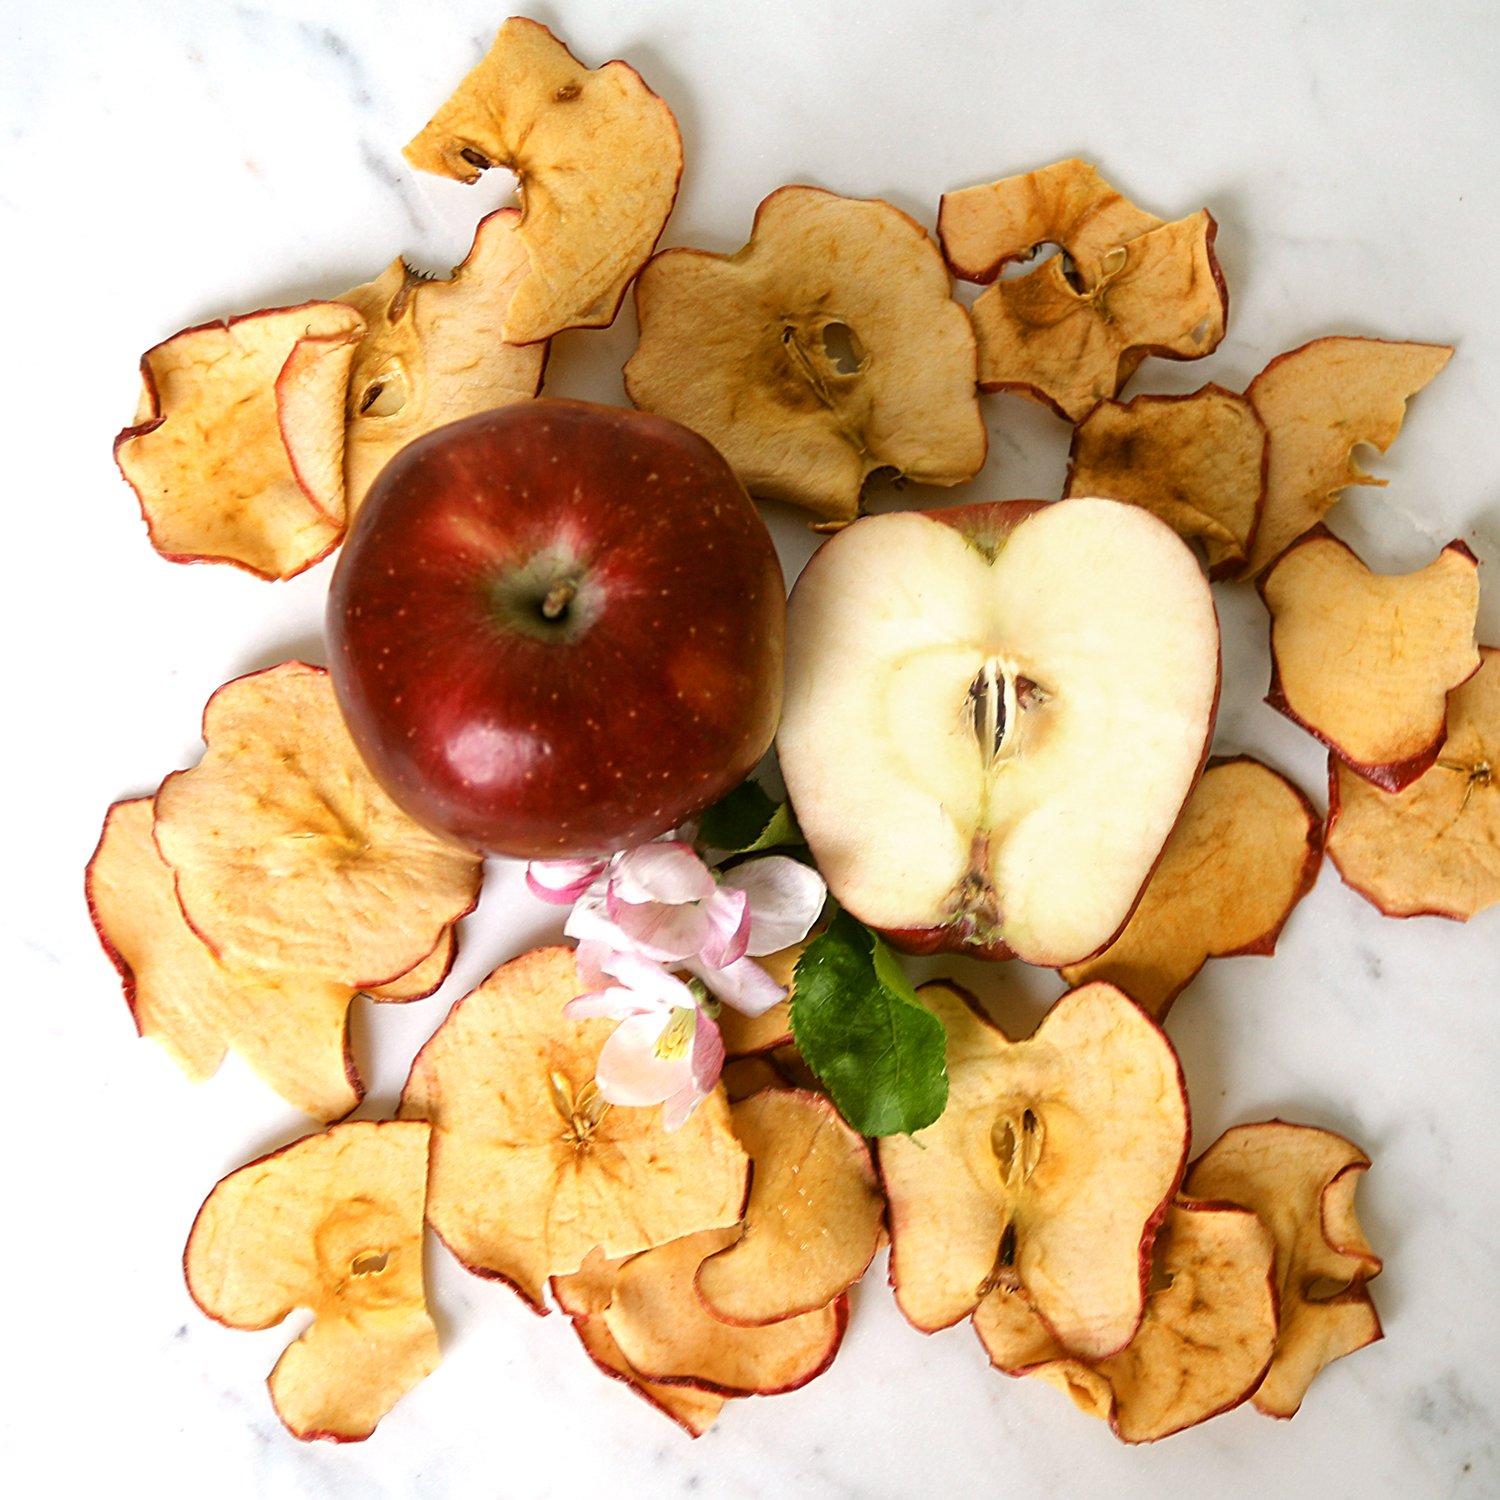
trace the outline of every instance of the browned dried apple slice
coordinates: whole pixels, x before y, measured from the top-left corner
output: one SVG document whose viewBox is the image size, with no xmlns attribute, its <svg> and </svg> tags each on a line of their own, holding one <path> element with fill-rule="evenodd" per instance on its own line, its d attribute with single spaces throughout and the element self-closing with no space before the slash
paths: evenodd
<svg viewBox="0 0 1500 1500">
<path fill-rule="evenodd" d="M 1157 1286 L 1150 1292 L 1139 1331 L 1126 1349 L 1104 1360 L 1088 1361 L 1067 1354 L 1054 1340 L 1022 1291 L 995 1290 L 975 1309 L 974 1326 L 997 1368 L 1011 1375 L 1034 1374 L 1065 1390 L 1083 1410 L 1105 1419 L 1122 1442 L 1157 1441 L 1241 1404 L 1259 1387 L 1276 1347 L 1278 1325 L 1273 1236 L 1253 1212 L 1240 1207 L 1179 1199 L 1170 1211 L 1156 1244 Z"/>
<path fill-rule="evenodd" d="M 987 436 L 975 389 L 974 336 L 963 307 L 954 300 L 942 257 L 922 226 L 886 202 L 848 198 L 795 185 L 772 193 L 758 208 L 749 244 L 731 257 L 691 249 L 662 252 L 646 266 L 635 287 L 641 339 L 625 370 L 627 392 L 636 405 L 692 427 L 719 448 L 751 493 L 801 506 L 831 524 L 857 516 L 863 482 L 875 469 L 889 469 L 915 482 L 949 486 L 974 477 L 985 459 Z"/>
<path fill-rule="evenodd" d="M 1071 985 L 1102 979 L 1116 985 L 1159 1019 L 1209 958 L 1270 953 L 1293 908 L 1312 887 L 1322 856 L 1322 819 L 1304 794 L 1278 773 L 1250 757 L 1236 757 L 1211 764 L 1198 783 L 1136 909 L 1120 935 L 1096 957 L 1060 970 Z"/>
<path fill-rule="evenodd" d="M 143 389 L 135 423 L 117 435 L 114 450 L 119 469 L 137 493 L 152 543 L 161 554 L 175 561 L 223 561 L 270 579 L 289 578 L 325 556 L 341 537 L 344 512 L 342 480 L 343 410 L 350 365 L 364 326 L 357 310 L 338 302 L 311 302 L 300 306 L 260 311 L 228 321 L 185 330 L 147 352 L 141 363 Z"/>
<path fill-rule="evenodd" d="M 186 922 L 176 898 L 171 870 L 161 859 L 152 836 L 152 800 L 144 797 L 112 806 L 86 876 L 88 901 L 99 938 L 119 971 L 139 1033 L 159 1042 L 189 1077 L 197 1082 L 213 1073 L 230 1047 L 273 1089 L 294 1106 L 322 1120 L 338 1119 L 357 1106 L 364 1094 L 348 1049 L 347 1014 L 356 987 L 330 980 L 277 972 L 274 968 L 231 967 L 220 962 Z"/>
<path fill-rule="evenodd" d="M 752 1161 L 751 1190 L 738 1240 L 703 1260 L 695 1279 L 699 1296 L 716 1319 L 738 1325 L 763 1325 L 825 1307 L 862 1277 L 880 1243 L 885 1205 L 866 1143 L 844 1122 L 827 1098 L 794 1090 L 772 1089 L 732 1105 L 733 1128 Z"/>
<path fill-rule="evenodd" d="M 342 299 L 360 312 L 367 328 L 349 375 L 344 463 L 348 513 L 353 515 L 382 466 L 412 439 L 451 420 L 534 397 L 540 388 L 547 352 L 546 344 L 508 344 L 501 333 L 508 309 L 530 266 L 515 210 L 501 210 L 480 220 L 469 255 L 446 281 L 427 279 L 397 259 L 379 278 L 346 294 Z"/>
<path fill-rule="evenodd" d="M 1479 659 L 1474 636 L 1479 600 L 1478 560 L 1461 541 L 1451 542 L 1427 568 L 1400 576 L 1375 575 L 1349 547 L 1320 525 L 1281 555 L 1258 583 L 1271 615 L 1272 682 L 1267 701 L 1325 743 L 1355 772 L 1389 791 L 1399 790 L 1433 765 L 1444 737 L 1448 693 L 1478 671 Z"/>
<path fill-rule="evenodd" d="M 606 1290 L 595 1277 L 592 1302 L 626 1362 L 643 1380 L 668 1385 L 683 1384 L 725 1396 L 772 1395 L 797 1389 L 827 1369 L 836 1354 L 847 1323 L 847 1299 L 841 1295 L 826 1307 L 762 1326 L 734 1326 L 713 1318 L 695 1291 L 695 1276 L 705 1259 L 735 1240 L 739 1230 L 731 1228 L 699 1232 L 629 1258 L 611 1268 Z M 565 1306 L 575 1295 L 562 1286 L 558 1293 Z"/>
<path fill-rule="evenodd" d="M 1127 403 L 1101 401 L 1075 428 L 1064 495 L 1100 496 L 1128 501 L 1152 511 L 1186 539 L 1202 543 L 1211 579 L 1235 575 L 1246 561 L 1264 498 L 1267 449 L 1265 428 L 1246 397 L 1211 384 L 1186 396 L 1139 396 Z"/>
<path fill-rule="evenodd" d="M 1448 697 L 1445 739 L 1433 767 L 1398 793 L 1387 793 L 1354 774 L 1335 757 L 1330 757 L 1330 797 L 1327 850 L 1345 882 L 1390 916 L 1436 915 L 1463 921 L 1500 901 L 1500 648 L 1480 646 L 1481 669 Z"/>
<path fill-rule="evenodd" d="M 917 1328 L 932 1331 L 962 1319 L 996 1286 L 1024 1289 L 1054 1336 L 1070 1352 L 1101 1359 L 1128 1344 L 1141 1320 L 1152 1240 L 1179 1182 L 1189 1138 L 1186 1096 L 1177 1056 L 1157 1024 L 1112 984 L 1091 984 L 1062 996 L 1030 1038 L 1013 1042 L 948 983 L 934 983 L 919 993 L 946 1026 L 950 1100 L 939 1121 L 909 1137 L 886 1137 L 877 1143 L 879 1165 L 890 1206 L 891 1276 L 902 1311 Z"/>
<path fill-rule="evenodd" d="M 1280 1309 L 1280 1329 L 1274 1360 L 1253 1399 L 1258 1410 L 1287 1418 L 1296 1412 L 1313 1378 L 1325 1365 L 1383 1336 L 1367 1284 L 1382 1268 L 1360 1229 L 1354 1207 L 1355 1189 L 1370 1159 L 1349 1141 L 1329 1131 L 1274 1120 L 1227 1130 L 1188 1170 L 1183 1189 L 1194 1196 L 1235 1202 L 1254 1211 L 1271 1231 L 1276 1243 L 1276 1283 Z"/>
<path fill-rule="evenodd" d="M 155 842 L 175 877 L 177 897 L 190 924 L 226 965 L 330 980 L 359 989 L 388 983 L 431 954 L 447 927 L 474 907 L 484 866 L 478 855 L 429 833 L 394 805 L 369 774 L 343 723 L 325 669 L 291 662 L 232 681 L 215 692 L 204 713 L 205 754 L 197 768 L 168 776 L 155 797 Z"/>
<path fill-rule="evenodd" d="M 1442 369 L 1452 355 L 1451 347 L 1353 337 L 1321 338 L 1275 358 L 1245 391 L 1270 434 L 1266 500 L 1246 571 L 1258 574 L 1290 543 L 1320 521 L 1349 484 L 1384 484 L 1363 471 L 1352 456 L 1356 446 L 1368 444 L 1384 453 L 1400 430 L 1407 401 Z"/>
<path fill-rule="evenodd" d="M 428 1220 L 459 1260 L 476 1273 L 507 1281 L 538 1310 L 548 1277 L 575 1272 L 596 1245 L 614 1259 L 699 1230 L 737 1223 L 743 1208 L 748 1162 L 733 1133 L 723 1092 L 708 1096 L 677 1131 L 664 1130 L 658 1110 L 610 1106 L 598 1097 L 593 1075 L 600 1049 L 614 1028 L 610 1020 L 569 1021 L 562 1008 L 583 990 L 571 948 L 536 949 L 502 966 L 454 1007 L 414 1063 L 401 1103 L 401 1117 L 427 1119 L 434 1129 Z"/>
<path fill-rule="evenodd" d="M 270 1327 L 301 1306 L 313 1310 L 314 1322 L 284 1353 L 268 1379 L 273 1402 L 284 1424 L 299 1439 L 361 1440 L 398 1401 L 437 1366 L 438 1335 L 426 1308 L 422 1269 L 423 1205 L 427 1172 L 428 1128 L 421 1123 L 354 1122 L 302 1140 L 231 1173 L 214 1188 L 194 1223 L 183 1260 L 189 1291 L 206 1314 L 234 1328 L 255 1329 Z"/>
<path fill-rule="evenodd" d="M 544 25 L 515 17 L 502 25 L 490 50 L 404 152 L 416 168 L 470 183 L 493 164 L 514 171 L 524 212 L 519 228 L 531 265 L 504 317 L 503 337 L 512 344 L 536 343 L 565 328 L 603 326 L 613 321 L 628 283 L 650 255 L 672 209 L 682 169 L 681 137 L 672 112 L 629 65 L 615 60 L 595 70 L 585 69 Z"/>
</svg>

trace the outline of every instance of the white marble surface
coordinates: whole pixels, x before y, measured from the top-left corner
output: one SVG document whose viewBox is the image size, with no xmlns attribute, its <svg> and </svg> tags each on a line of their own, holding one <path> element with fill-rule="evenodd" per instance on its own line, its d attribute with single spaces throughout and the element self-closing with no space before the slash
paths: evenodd
<svg viewBox="0 0 1500 1500">
<path fill-rule="evenodd" d="M 1169 1028 L 1187 1067 L 1199 1148 L 1230 1124 L 1276 1114 L 1345 1131 L 1373 1154 L 1360 1211 L 1388 1269 L 1374 1288 L 1388 1337 L 1327 1371 L 1290 1424 L 1240 1411 L 1149 1449 L 1127 1450 L 1052 1390 L 994 1375 L 965 1328 L 926 1338 L 902 1324 L 877 1267 L 858 1291 L 847 1345 L 831 1372 L 796 1396 L 738 1403 L 696 1444 L 588 1365 L 562 1319 L 532 1317 L 509 1292 L 429 1256 L 446 1360 L 362 1446 L 300 1446 L 278 1427 L 262 1383 L 289 1332 L 233 1333 L 203 1319 L 184 1292 L 178 1258 L 197 1205 L 221 1173 L 308 1128 L 235 1062 L 195 1090 L 133 1028 L 81 901 L 82 870 L 106 806 L 193 759 L 202 701 L 225 678 L 294 653 L 318 658 L 326 565 L 286 586 L 157 559 L 110 457 L 110 439 L 132 414 L 139 352 L 182 325 L 348 287 L 401 253 L 441 270 L 461 255 L 477 211 L 504 191 L 416 181 L 399 149 L 480 53 L 505 13 L 472 0 L 116 0 L 8 8 L 0 51 L 0 224 L 6 256 L 8 737 L 4 932 L 6 1099 L 0 1472 L 12 1495 L 148 1491 L 158 1496 L 712 1497 L 1145 1496 L 1473 1497 L 1500 1494 L 1500 1104 L 1500 909 L 1467 924 L 1384 920 L 1326 869 L 1271 958 L 1213 964 L 1175 1008 Z M 1500 173 L 1500 15 L 1487 0 L 1262 0 L 1262 4 L 841 0 L 574 0 L 537 9 L 588 63 L 628 57 L 679 113 L 689 165 L 667 243 L 737 248 L 763 195 L 791 180 L 889 199 L 930 225 L 940 191 L 1083 153 L 1141 204 L 1170 217 L 1209 205 L 1232 297 L 1228 340 L 1201 366 L 1148 365 L 1131 389 L 1186 390 L 1210 379 L 1238 389 L 1275 353 L 1331 331 L 1454 342 L 1458 351 L 1378 468 L 1389 488 L 1355 491 L 1333 525 L 1384 569 L 1413 569 L 1458 535 L 1484 560 L 1483 638 L 1500 643 Z M 372 1088 L 362 1116 L 390 1111 L 412 1053 L 464 987 L 556 923 L 497 867 L 452 983 L 433 1001 L 356 1015 L 355 1045 Z M 1260 604 L 1225 590 L 1226 689 L 1216 748 L 1261 751 L 1323 799 L 1323 761 L 1314 744 L 1260 703 L 1268 671 Z M 993 451 L 975 497 L 1057 493 L 1067 429 L 1037 407 L 991 398 Z M 614 330 L 559 339 L 549 389 L 620 401 L 618 369 L 634 343 L 628 312 Z M 961 968 L 1008 1016 L 1034 1018 L 1060 987 L 1050 974 Z M 812 543 L 787 512 L 772 516 L 792 568 Z"/>
</svg>

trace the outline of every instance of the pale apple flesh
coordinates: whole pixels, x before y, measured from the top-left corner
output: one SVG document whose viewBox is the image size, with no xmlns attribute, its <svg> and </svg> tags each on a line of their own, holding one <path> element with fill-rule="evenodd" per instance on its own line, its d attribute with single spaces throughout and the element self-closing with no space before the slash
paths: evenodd
<svg viewBox="0 0 1500 1500">
<path fill-rule="evenodd" d="M 777 746 L 789 795 L 830 891 L 851 913 L 913 951 L 956 949 L 1044 964 L 1079 961 L 1110 941 L 1128 918 L 1203 765 L 1215 715 L 1219 677 L 1218 627 L 1210 590 L 1192 553 L 1163 523 L 1137 507 L 1094 498 L 1054 502 L 1004 502 L 928 514 L 906 512 L 864 518 L 826 542 L 804 570 L 790 601 L 786 702 Z"/>
</svg>

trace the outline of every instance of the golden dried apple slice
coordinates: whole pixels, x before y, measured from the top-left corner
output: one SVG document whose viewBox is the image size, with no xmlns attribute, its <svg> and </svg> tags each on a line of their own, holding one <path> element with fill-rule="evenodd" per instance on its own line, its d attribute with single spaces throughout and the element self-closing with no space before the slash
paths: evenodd
<svg viewBox="0 0 1500 1500">
<path fill-rule="evenodd" d="M 1072 986 L 1102 979 L 1116 985 L 1158 1019 L 1165 1016 L 1173 1001 L 1210 958 L 1271 953 L 1290 912 L 1314 884 L 1322 855 L 1322 819 L 1305 795 L 1280 774 L 1250 757 L 1240 756 L 1212 763 L 1199 781 L 1132 916 L 1120 935 L 1095 957 L 1059 970 Z"/>
<path fill-rule="evenodd" d="M 1097 1359 L 1115 1353 L 1132 1339 L 1142 1316 L 1151 1243 L 1180 1180 L 1188 1142 L 1187 1102 L 1178 1058 L 1158 1025 L 1113 985 L 1095 982 L 1058 999 L 1030 1039 L 1012 1041 L 947 982 L 924 985 L 921 997 L 946 1025 L 950 1100 L 939 1121 L 909 1137 L 886 1137 L 877 1143 L 879 1166 L 890 1206 L 891 1274 L 898 1304 L 910 1322 L 928 1332 L 964 1318 L 996 1286 L 1024 1289 L 1060 1344 L 1070 1352 Z"/>
<path fill-rule="evenodd" d="M 734 1326 L 712 1317 L 695 1291 L 695 1277 L 705 1259 L 734 1241 L 739 1231 L 733 1226 L 691 1234 L 625 1260 L 613 1268 L 606 1292 L 596 1276 L 590 1293 L 597 1308 L 607 1294 L 607 1304 L 594 1314 L 607 1327 L 622 1357 L 643 1380 L 669 1386 L 683 1384 L 728 1397 L 779 1394 L 800 1388 L 828 1368 L 836 1354 L 847 1324 L 847 1297 L 840 1295 L 828 1306 L 762 1326 Z"/>
<path fill-rule="evenodd" d="M 1321 520 L 1350 484 L 1381 485 L 1385 482 L 1366 473 L 1352 457 L 1355 447 L 1369 444 L 1384 453 L 1401 428 L 1407 401 L 1439 372 L 1452 356 L 1452 347 L 1354 337 L 1326 337 L 1276 357 L 1252 382 L 1245 393 L 1269 431 L 1266 502 L 1245 572 L 1258 574 L 1289 544 Z"/>
<path fill-rule="evenodd" d="M 1371 1165 L 1368 1157 L 1348 1140 L 1325 1130 L 1275 1120 L 1231 1128 L 1188 1168 L 1183 1191 L 1197 1197 L 1237 1203 L 1259 1215 L 1276 1242 L 1276 1284 L 1280 1310 L 1280 1329 L 1274 1360 L 1253 1399 L 1258 1410 L 1287 1418 L 1296 1412 L 1313 1378 L 1326 1364 L 1383 1337 L 1367 1283 L 1382 1270 L 1358 1223 L 1353 1201 L 1359 1177 Z"/>
<path fill-rule="evenodd" d="M 503 965 L 456 1005 L 416 1058 L 401 1101 L 401 1117 L 427 1119 L 434 1128 L 428 1219 L 452 1252 L 472 1271 L 507 1281 L 539 1311 L 547 1278 L 576 1271 L 596 1245 L 614 1259 L 702 1229 L 737 1224 L 743 1205 L 749 1161 L 734 1135 L 722 1090 L 706 1098 L 677 1131 L 664 1130 L 658 1110 L 610 1106 L 598 1097 L 593 1075 L 600 1049 L 614 1028 L 610 1020 L 569 1021 L 562 1008 L 583 990 L 571 948 L 538 949 Z"/>
<path fill-rule="evenodd" d="M 364 1093 L 349 1053 L 347 1013 L 356 988 L 335 981 L 221 963 L 187 923 L 175 895 L 172 872 L 159 855 L 153 837 L 152 799 L 143 797 L 112 806 L 85 879 L 90 909 L 100 940 L 119 971 L 139 1033 L 158 1042 L 195 1083 L 210 1076 L 231 1047 L 272 1088 L 294 1106 L 323 1121 L 341 1118 L 358 1105 Z"/>
<path fill-rule="evenodd" d="M 1389 916 L 1435 915 L 1463 921 L 1500 901 L 1500 648 L 1481 646 L 1479 671 L 1448 696 L 1445 739 L 1433 767 L 1398 793 L 1387 793 L 1352 772 L 1335 757 L 1331 757 L 1327 851 L 1344 881 Z"/>
<path fill-rule="evenodd" d="M 994 281 L 1007 264 L 1030 259 L 1040 247 L 1050 244 L 1064 248 L 1086 285 L 1103 275 L 1103 262 L 1116 247 L 1162 226 L 1162 220 L 1138 208 L 1102 179 L 1094 166 L 1074 157 L 1034 171 L 947 193 L 941 198 L 938 231 L 945 256 L 959 279 L 984 284 Z"/>
<path fill-rule="evenodd" d="M 868 1148 L 824 1097 L 794 1090 L 778 1089 L 759 1093 L 731 1106 L 733 1128 L 752 1161 L 751 1188 L 739 1239 L 704 1259 L 696 1275 L 697 1292 L 708 1311 L 720 1321 L 743 1326 L 764 1325 L 825 1307 L 862 1277 L 880 1244 L 885 1206 Z"/>
<path fill-rule="evenodd" d="M 1479 670 L 1475 633 L 1479 602 L 1478 561 L 1461 541 L 1450 542 L 1432 564 L 1399 577 L 1374 574 L 1354 551 L 1320 525 L 1286 550 L 1258 582 L 1271 616 L 1272 683 L 1266 701 L 1321 740 L 1354 771 L 1388 791 L 1398 791 L 1434 764 L 1444 737 L 1448 693 Z"/>
<path fill-rule="evenodd" d="M 436 1367 L 439 1359 L 438 1334 L 426 1308 L 422 1268 L 423 1215 L 429 1132 L 425 1124 L 363 1121 L 332 1127 L 239 1169 L 218 1183 L 197 1216 L 183 1257 L 188 1289 L 205 1314 L 234 1328 L 259 1329 L 271 1326 L 300 1306 L 313 1310 L 313 1323 L 282 1355 L 268 1381 L 276 1413 L 297 1438 L 354 1441 L 367 1438 L 396 1402 Z"/>
<path fill-rule="evenodd" d="M 404 151 L 417 169 L 471 183 L 488 167 L 501 164 L 515 172 L 524 213 L 518 230 L 531 264 L 504 316 L 503 337 L 512 344 L 538 343 L 565 328 L 605 326 L 613 320 L 629 282 L 650 255 L 674 203 L 683 165 L 680 131 L 670 109 L 627 64 L 614 60 L 595 70 L 584 68 L 544 25 L 515 16 L 502 25 L 488 53 Z"/>
<path fill-rule="evenodd" d="M 350 366 L 364 326 L 357 310 L 338 302 L 311 302 L 300 306 L 267 310 L 183 331 L 147 352 L 141 363 L 143 390 L 135 422 L 114 441 L 117 465 L 138 496 L 153 546 L 172 561 L 227 561 L 267 579 L 287 579 L 324 557 L 342 536 L 343 408 Z"/>
<path fill-rule="evenodd" d="M 846 198 L 811 187 L 789 186 L 772 193 L 757 209 L 749 243 L 733 256 L 686 249 L 662 252 L 649 263 L 635 285 L 640 340 L 625 369 L 626 390 L 637 406 L 681 422 L 714 443 L 752 493 L 803 507 L 830 524 L 857 516 L 864 480 L 880 468 L 920 483 L 949 486 L 974 477 L 984 462 L 988 438 L 975 391 L 975 339 L 964 309 L 955 301 L 941 256 L 923 227 L 887 202 Z"/>
<path fill-rule="evenodd" d="M 365 992 L 375 1001 L 403 1003 L 427 998 L 445 983 L 457 956 L 458 943 L 456 926 L 449 925 L 431 953 L 405 973 L 385 984 L 368 988 Z"/>
<path fill-rule="evenodd" d="M 771 1059 L 763 1053 L 755 1053 L 743 1057 L 728 1059 L 720 1076 L 729 1102 L 734 1104 L 768 1088 L 784 1088 L 787 1080 Z"/>
<path fill-rule="evenodd" d="M 1264 497 L 1267 447 L 1265 427 L 1246 397 L 1211 384 L 1184 396 L 1139 396 L 1126 403 L 1102 400 L 1075 427 L 1064 495 L 1100 496 L 1127 501 L 1152 511 L 1186 539 L 1202 544 L 1211 580 L 1238 574 L 1248 556 Z"/>
<path fill-rule="evenodd" d="M 1158 1440 L 1238 1406 L 1258 1388 L 1271 1362 L 1277 1343 L 1278 1321 L 1274 1274 L 1275 1244 L 1270 1232 L 1253 1212 L 1237 1206 L 1178 1199 L 1169 1213 L 1155 1247 L 1160 1285 L 1149 1293 L 1140 1329 L 1127 1348 L 1104 1360 L 1088 1361 L 1067 1354 L 1052 1337 L 1023 1292 L 998 1289 L 984 1299 L 974 1313 L 974 1326 L 997 1368 L 1011 1375 L 1034 1374 L 1066 1391 L 1082 1409 L 1107 1421 L 1122 1442 L 1137 1443 Z"/>
<path fill-rule="evenodd" d="M 155 842 L 175 876 L 178 899 L 191 926 L 226 965 L 325 979 L 359 989 L 389 983 L 429 955 L 448 926 L 474 907 L 484 866 L 480 856 L 428 832 L 396 807 L 371 777 L 348 734 L 325 670 L 294 661 L 231 681 L 215 692 L 204 713 L 205 754 L 197 768 L 168 776 L 155 796 Z"/>
<path fill-rule="evenodd" d="M 447 280 L 426 279 L 398 258 L 380 277 L 345 294 L 342 300 L 360 311 L 367 329 L 349 374 L 344 462 L 348 514 L 352 516 L 385 463 L 416 437 L 452 420 L 534 397 L 540 389 L 548 345 L 506 343 L 502 331 L 507 311 L 530 266 L 515 210 L 500 210 L 481 219 L 468 255 Z"/>
</svg>

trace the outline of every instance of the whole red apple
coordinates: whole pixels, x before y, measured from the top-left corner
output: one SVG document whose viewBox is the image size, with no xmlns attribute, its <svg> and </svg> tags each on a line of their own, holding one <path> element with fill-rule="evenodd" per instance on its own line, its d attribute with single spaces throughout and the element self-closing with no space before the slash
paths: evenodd
<svg viewBox="0 0 1500 1500">
<path fill-rule="evenodd" d="M 786 591 L 772 539 L 738 479 L 711 445 L 675 422 L 628 409 L 551 399 L 523 402 L 452 423 L 412 443 L 384 468 L 351 525 L 332 583 L 327 618 L 332 679 L 352 735 L 375 776 L 398 804 L 425 825 L 489 852 L 526 857 L 602 854 L 653 837 L 718 799 L 745 777 L 770 745 L 780 708 Z"/>
</svg>

